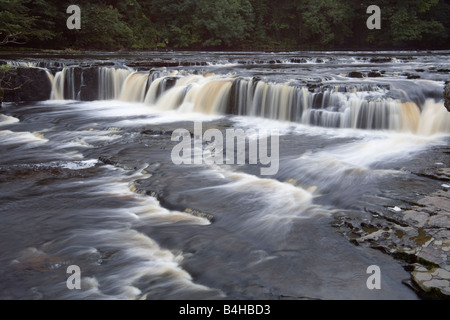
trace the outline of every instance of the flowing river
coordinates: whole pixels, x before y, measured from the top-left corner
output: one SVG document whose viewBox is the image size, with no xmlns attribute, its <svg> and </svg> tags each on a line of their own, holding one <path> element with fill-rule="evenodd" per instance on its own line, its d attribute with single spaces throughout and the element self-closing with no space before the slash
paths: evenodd
<svg viewBox="0 0 450 320">
<path fill-rule="evenodd" d="M 329 52 L 251 53 L 169 52 L 128 55 L 116 53 L 66 57 L 49 56 L 7 57 L 10 65 L 46 69 L 52 90 L 46 102 L 4 103 L 0 113 L 0 299 L 390 299 L 418 299 L 417 293 L 407 285 L 410 274 L 395 257 L 368 246 L 356 246 L 335 227 L 336 219 L 350 217 L 363 223 L 390 211 L 407 206 L 408 202 L 442 189 L 443 182 L 416 174 L 430 168 L 449 168 L 450 116 L 443 103 L 444 84 L 450 68 L 449 52 Z M 375 265 L 381 269 L 381 290 L 369 290 L 367 267 Z M 68 266 L 79 266 L 81 289 L 68 289 Z M 182 141 L 187 141 L 181 157 L 182 163 L 174 162 L 174 150 Z M 219 141 L 230 133 L 246 133 L 245 140 Z M 173 138 L 176 132 L 185 132 L 184 137 Z M 258 152 L 251 158 L 252 144 Z M 206 132 L 214 134 L 214 139 L 208 139 Z"/>
</svg>

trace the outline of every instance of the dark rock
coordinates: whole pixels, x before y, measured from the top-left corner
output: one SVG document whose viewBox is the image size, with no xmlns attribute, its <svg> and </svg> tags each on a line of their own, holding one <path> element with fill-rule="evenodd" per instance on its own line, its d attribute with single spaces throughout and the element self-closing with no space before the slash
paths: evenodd
<svg viewBox="0 0 450 320">
<path fill-rule="evenodd" d="M 387 63 L 392 62 L 392 58 L 390 57 L 375 57 L 371 58 L 370 62 L 375 63 Z"/>
<path fill-rule="evenodd" d="M 307 60 L 304 58 L 294 58 L 289 61 L 292 63 L 307 63 Z"/>
<path fill-rule="evenodd" d="M 128 64 L 129 67 L 141 69 L 147 69 L 163 67 L 176 67 L 180 65 L 180 64 L 177 60 L 159 59 L 151 59 L 147 60 L 138 60 Z"/>
<path fill-rule="evenodd" d="M 364 78 L 364 74 L 360 72 L 354 71 L 350 72 L 348 75 L 348 77 L 355 78 Z"/>
<path fill-rule="evenodd" d="M 446 84 L 445 91 L 444 90 L 445 102 L 445 106 L 450 113 L 450 82 L 449 80 Z"/>
<path fill-rule="evenodd" d="M 145 135 L 162 136 L 171 136 L 173 133 L 173 131 L 171 130 L 168 131 L 156 129 L 146 129 L 141 131 L 141 134 Z"/>
<path fill-rule="evenodd" d="M 4 102 L 17 102 L 24 101 L 28 102 L 49 100 L 51 92 L 51 83 L 45 70 L 37 68 L 13 68 L 10 70 L 0 73 L 0 78 L 5 77 L 2 85 L 4 88 Z"/>
<path fill-rule="evenodd" d="M 322 83 L 320 82 L 315 83 L 313 82 L 309 82 L 305 85 L 308 87 L 309 92 L 313 92 L 312 93 L 316 92 L 322 87 Z"/>
<path fill-rule="evenodd" d="M 202 212 L 198 210 L 187 208 L 184 212 L 196 217 L 203 218 L 208 220 L 211 222 L 213 221 L 214 217 L 213 215 L 206 213 Z"/>
<path fill-rule="evenodd" d="M 368 73 L 368 77 L 374 78 L 378 77 L 382 77 L 382 74 L 380 72 L 376 71 L 372 71 Z"/>
<path fill-rule="evenodd" d="M 115 66 L 115 63 L 114 62 L 110 62 L 104 61 L 105 62 L 100 62 L 96 64 L 99 66 L 107 67 L 110 66 Z"/>
<path fill-rule="evenodd" d="M 419 75 L 407 73 L 405 73 L 405 75 L 407 78 L 408 79 L 419 79 L 422 77 Z"/>
<path fill-rule="evenodd" d="M 99 162 L 100 161 L 105 164 L 108 165 L 117 166 L 118 164 L 118 162 L 110 158 L 111 157 L 100 156 L 99 158 Z"/>
<path fill-rule="evenodd" d="M 98 69 L 94 67 L 90 67 L 82 70 L 83 83 L 80 87 L 80 101 L 93 101 L 98 99 L 99 85 L 99 80 Z"/>
</svg>

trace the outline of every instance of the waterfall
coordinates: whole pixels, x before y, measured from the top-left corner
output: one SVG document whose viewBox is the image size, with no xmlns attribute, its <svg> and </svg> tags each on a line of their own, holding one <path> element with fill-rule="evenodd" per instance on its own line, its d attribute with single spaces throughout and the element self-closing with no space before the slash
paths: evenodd
<svg viewBox="0 0 450 320">
<path fill-rule="evenodd" d="M 387 130 L 427 134 L 442 132 L 450 133 L 450 116 L 440 101 L 428 100 L 423 103 L 399 100 L 389 95 L 389 85 L 336 85 L 311 92 L 305 87 L 282 83 L 267 82 L 257 78 L 242 78 L 228 75 L 200 74 L 182 74 L 178 72 L 137 72 L 133 70 L 105 67 L 98 69 L 98 100 L 116 100 L 143 103 L 161 110 L 177 110 L 181 112 L 196 112 L 208 114 L 227 114 L 267 118 L 275 120 L 294 122 L 314 126 L 376 130 Z M 80 99 L 79 91 L 83 80 L 83 73 L 80 69 L 66 67 L 54 76 L 53 83 L 52 99 Z"/>
<path fill-rule="evenodd" d="M 120 96 L 124 83 L 133 71 L 128 69 L 118 69 L 107 67 L 103 67 L 98 69 L 99 75 L 99 87 L 98 100 L 119 100 Z"/>
<path fill-rule="evenodd" d="M 75 88 L 75 68 L 68 67 L 64 67 L 62 71 L 56 73 L 53 79 L 49 78 L 52 82 L 52 89 L 51 100 L 76 100 L 78 93 Z"/>
<path fill-rule="evenodd" d="M 120 94 L 120 100 L 130 102 L 143 102 L 145 97 L 148 79 L 148 73 L 134 72 L 127 77 L 124 82 Z"/>
</svg>

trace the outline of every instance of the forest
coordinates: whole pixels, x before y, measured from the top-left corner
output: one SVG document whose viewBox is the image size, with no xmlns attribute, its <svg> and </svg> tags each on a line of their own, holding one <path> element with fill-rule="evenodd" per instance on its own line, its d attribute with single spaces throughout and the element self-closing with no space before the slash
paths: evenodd
<svg viewBox="0 0 450 320">
<path fill-rule="evenodd" d="M 449 49 L 450 14 L 450 4 L 444 0 L 243 0 L 104 0 L 95 2 L 84 0 L 0 0 L 0 44 L 5 48 L 92 50 L 175 50 L 183 49 L 202 50 L 334 50 Z M 381 8 L 381 29 L 370 30 L 366 24 L 370 16 L 366 10 L 372 4 Z M 81 29 L 69 29 L 66 24 L 68 17 L 67 8 L 71 5 L 80 6 Z"/>
</svg>

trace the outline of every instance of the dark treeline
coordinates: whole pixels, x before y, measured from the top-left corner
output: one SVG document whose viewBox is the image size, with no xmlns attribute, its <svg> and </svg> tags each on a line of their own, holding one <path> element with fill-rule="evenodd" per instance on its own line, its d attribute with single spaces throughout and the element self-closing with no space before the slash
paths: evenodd
<svg viewBox="0 0 450 320">
<path fill-rule="evenodd" d="M 108 0 L 94 2 L 83 0 L 0 0 L 0 43 L 10 46 L 49 49 L 91 49 L 106 50 L 129 49 L 141 50 L 162 49 L 234 49 L 244 50 L 343 49 L 449 49 L 449 4 L 443 0 L 216 0 Z M 81 30 L 69 30 L 65 24 L 70 14 L 66 13 L 67 7 L 74 4 L 81 8 Z M 381 30 L 370 30 L 365 26 L 369 15 L 366 8 L 374 4 L 381 8 Z"/>
</svg>

